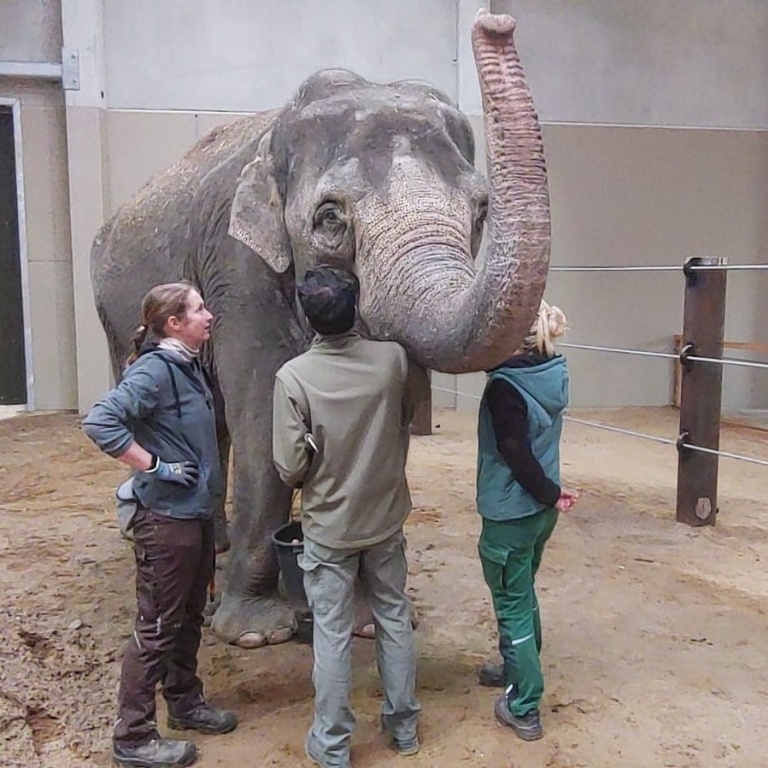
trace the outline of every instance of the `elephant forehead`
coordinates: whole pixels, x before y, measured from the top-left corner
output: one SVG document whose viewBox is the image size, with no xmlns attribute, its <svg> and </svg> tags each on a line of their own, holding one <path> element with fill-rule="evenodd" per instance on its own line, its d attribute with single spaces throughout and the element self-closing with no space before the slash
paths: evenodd
<svg viewBox="0 0 768 768">
<path fill-rule="evenodd" d="M 428 93 L 418 91 L 400 90 L 390 87 L 380 87 L 351 92 L 344 92 L 330 96 L 309 104 L 300 109 L 300 118 L 310 120 L 351 113 L 359 120 L 364 120 L 373 115 L 393 111 L 405 111 L 437 114 L 443 108 L 452 108 L 445 102 Z"/>
</svg>

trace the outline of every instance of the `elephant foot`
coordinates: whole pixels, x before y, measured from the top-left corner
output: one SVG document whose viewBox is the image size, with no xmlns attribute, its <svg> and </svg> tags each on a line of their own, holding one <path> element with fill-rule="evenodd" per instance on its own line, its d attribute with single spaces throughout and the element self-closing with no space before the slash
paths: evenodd
<svg viewBox="0 0 768 768">
<path fill-rule="evenodd" d="M 288 642 L 292 638 L 297 628 L 297 623 L 294 610 L 288 603 L 276 597 L 268 596 L 245 597 L 225 593 L 210 625 L 218 637 L 229 643 L 249 649 Z"/>
<path fill-rule="evenodd" d="M 360 626 L 354 627 L 353 631 L 353 635 L 361 638 L 371 640 L 375 639 L 376 630 L 375 629 L 375 624 L 373 622 Z"/>
</svg>

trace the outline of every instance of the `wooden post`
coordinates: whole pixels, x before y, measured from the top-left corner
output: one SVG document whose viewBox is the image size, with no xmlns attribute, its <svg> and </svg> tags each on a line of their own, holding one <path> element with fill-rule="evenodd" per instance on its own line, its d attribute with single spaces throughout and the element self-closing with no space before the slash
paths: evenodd
<svg viewBox="0 0 768 768">
<path fill-rule="evenodd" d="M 715 525 L 717 512 L 718 456 L 686 449 L 686 443 L 719 451 L 721 413 L 722 365 L 688 360 L 690 356 L 721 358 L 723 349 L 727 270 L 695 271 L 690 266 L 723 265 L 727 263 L 726 259 L 706 257 L 694 257 L 687 260 L 684 269 L 686 277 L 683 335 L 684 339 L 681 352 L 682 372 L 680 392 L 680 431 L 676 519 L 692 526 Z"/>
<path fill-rule="evenodd" d="M 414 414 L 411 426 L 411 434 L 419 436 L 432 435 L 432 403 L 431 388 L 430 388 L 426 399 L 418 402 L 415 407 Z M 427 371 L 427 376 L 431 379 L 429 371 Z"/>
</svg>

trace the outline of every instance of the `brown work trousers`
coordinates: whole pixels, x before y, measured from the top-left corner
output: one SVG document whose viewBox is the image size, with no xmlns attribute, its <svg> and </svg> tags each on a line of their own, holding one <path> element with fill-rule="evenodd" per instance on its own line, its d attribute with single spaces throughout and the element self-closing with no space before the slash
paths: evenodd
<svg viewBox="0 0 768 768">
<path fill-rule="evenodd" d="M 136 566 L 136 589 L 138 608 L 133 635 L 129 641 L 123 659 L 118 700 L 118 716 L 113 735 L 114 743 L 124 746 L 138 746 L 158 737 L 155 699 L 157 683 L 161 683 L 169 711 L 175 716 L 183 716 L 204 701 L 203 686 L 197 674 L 197 657 L 208 590 L 215 565 L 214 520 L 188 520 L 174 519 L 139 507 L 133 529 Z"/>
</svg>

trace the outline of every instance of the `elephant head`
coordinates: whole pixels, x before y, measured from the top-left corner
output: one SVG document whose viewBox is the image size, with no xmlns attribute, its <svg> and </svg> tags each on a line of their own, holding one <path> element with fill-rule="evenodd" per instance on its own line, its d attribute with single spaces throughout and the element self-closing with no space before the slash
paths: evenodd
<svg viewBox="0 0 768 768">
<path fill-rule="evenodd" d="M 372 337 L 401 341 L 411 357 L 426 368 L 456 373 L 490 368 L 509 356 L 523 339 L 539 304 L 547 273 L 550 242 L 549 199 L 540 127 L 513 42 L 514 19 L 480 12 L 473 28 L 473 44 L 483 100 L 488 160 L 488 182 L 474 168 L 474 142 L 470 124 L 449 98 L 434 88 L 410 82 L 375 85 L 347 71 L 324 71 L 307 79 L 261 141 L 255 159 L 243 169 L 232 208 L 229 233 L 249 245 L 276 272 L 294 268 L 298 278 L 312 263 L 345 263 L 355 271 L 361 282 L 360 315 Z M 486 216 L 490 235 L 486 254 L 477 260 Z"/>
</svg>

